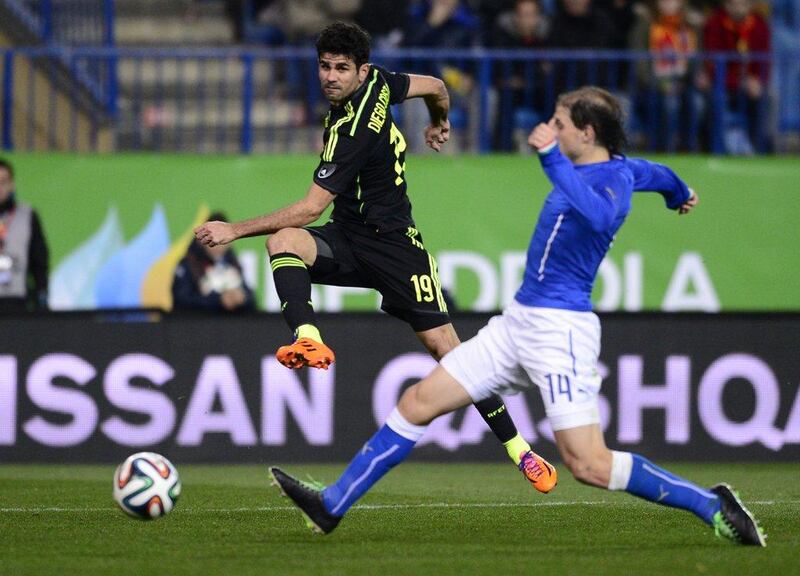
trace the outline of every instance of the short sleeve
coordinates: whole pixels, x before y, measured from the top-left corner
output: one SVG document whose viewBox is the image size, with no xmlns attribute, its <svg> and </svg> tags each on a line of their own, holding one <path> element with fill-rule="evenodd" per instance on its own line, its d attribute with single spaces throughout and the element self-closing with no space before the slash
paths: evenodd
<svg viewBox="0 0 800 576">
<path fill-rule="evenodd" d="M 378 71 L 385 81 L 390 91 L 390 104 L 397 104 L 403 102 L 406 98 L 408 91 L 410 82 L 410 78 L 408 74 L 389 71 L 379 66 L 373 65 Z"/>
</svg>

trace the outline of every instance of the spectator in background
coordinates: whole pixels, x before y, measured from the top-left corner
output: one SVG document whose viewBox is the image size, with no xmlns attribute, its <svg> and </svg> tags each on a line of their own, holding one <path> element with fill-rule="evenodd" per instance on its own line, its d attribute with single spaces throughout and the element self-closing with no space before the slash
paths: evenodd
<svg viewBox="0 0 800 576">
<path fill-rule="evenodd" d="M 262 13 L 266 13 L 269 9 L 270 5 L 274 4 L 276 0 L 225 0 L 225 11 L 233 26 L 234 38 L 237 43 L 241 43 L 246 40 L 245 35 L 245 20 L 252 21 L 258 21 Z M 282 36 L 278 29 L 274 29 L 271 36 L 262 31 L 260 35 L 265 44 L 280 44 L 278 38 Z"/>
<path fill-rule="evenodd" d="M 762 110 L 765 102 L 769 68 L 768 63 L 756 61 L 747 62 L 733 61 L 728 63 L 724 72 L 724 83 L 727 99 L 727 109 L 722 123 L 725 129 L 724 140 L 728 152 L 748 154 L 753 152 L 753 143 L 760 147 Z M 709 17 L 704 30 L 704 48 L 708 51 L 736 52 L 743 56 L 754 54 L 767 54 L 770 49 L 770 31 L 764 19 L 754 11 L 751 0 L 725 0 L 722 6 Z M 714 63 L 709 61 L 703 83 L 713 90 L 715 75 Z"/>
<path fill-rule="evenodd" d="M 691 24 L 685 0 L 656 0 L 652 10 L 642 15 L 631 33 L 630 48 L 639 51 L 649 51 L 652 59 L 637 61 L 637 80 L 644 89 L 644 100 L 638 103 L 637 112 L 648 119 L 647 125 L 660 128 L 661 132 L 651 132 L 647 136 L 653 143 L 660 142 L 670 152 L 676 150 L 679 132 L 687 137 L 682 140 L 689 144 L 688 139 L 694 138 L 702 108 L 702 95 L 690 89 L 694 84 L 696 71 L 691 57 L 697 52 L 698 44 L 698 32 Z"/>
<path fill-rule="evenodd" d="M 508 151 L 514 148 L 514 135 L 522 135 L 516 139 L 518 144 L 523 144 L 526 136 L 542 119 L 541 111 L 544 104 L 544 71 L 540 62 L 522 60 L 510 61 L 503 59 L 494 62 L 494 84 L 499 93 L 495 116 L 494 149 Z M 504 13 L 498 17 L 490 35 L 490 47 L 502 49 L 535 49 L 545 47 L 548 23 L 542 11 L 539 0 L 516 0 L 512 10 Z"/>
<path fill-rule="evenodd" d="M 267 9 L 262 11 L 259 17 L 260 23 L 275 26 L 281 29 L 285 35 L 289 43 L 297 45 L 312 44 L 317 34 L 332 20 L 351 20 L 362 5 L 362 0 L 277 0 L 273 0 Z M 373 0 L 363 0 L 368 3 Z"/>
<path fill-rule="evenodd" d="M 404 35 L 403 46 L 445 49 L 463 49 L 478 46 L 481 39 L 481 21 L 465 0 L 419 0 L 411 5 Z M 413 73 L 440 77 L 446 83 L 450 96 L 449 122 L 454 134 L 449 152 L 456 152 L 462 147 L 468 147 L 470 140 L 475 141 L 480 137 L 477 133 L 478 122 L 469 122 L 470 118 L 478 118 L 480 104 L 475 86 L 475 72 L 468 61 L 449 58 L 438 58 L 434 61 L 413 61 L 407 69 Z M 403 122 L 416 124 L 426 118 L 427 110 L 422 101 L 413 101 L 403 108 Z M 407 142 L 412 149 L 417 150 L 426 148 L 418 132 L 407 135 Z"/>
<path fill-rule="evenodd" d="M 255 299 L 253 293 L 244 280 L 241 266 L 229 244 L 210 247 L 193 240 L 185 257 L 181 260 L 176 268 L 172 286 L 173 306 L 174 310 L 202 310 L 228 312 L 250 311 L 255 309 Z M 209 216 L 210 221 L 228 221 L 225 215 L 218 212 Z"/>
<path fill-rule="evenodd" d="M 549 46 L 555 48 L 577 49 L 600 48 L 611 48 L 614 43 L 616 31 L 614 23 L 607 11 L 595 5 L 592 0 L 560 0 L 550 31 L 549 40 Z"/>
<path fill-rule="evenodd" d="M 596 7 L 609 15 L 614 25 L 610 47 L 613 49 L 623 50 L 628 48 L 628 42 L 630 34 L 637 21 L 637 14 L 645 10 L 640 2 L 633 0 L 596 0 Z"/>
<path fill-rule="evenodd" d="M 46 310 L 49 267 L 49 252 L 41 223 L 37 213 L 30 205 L 16 200 L 13 165 L 8 161 L 0 158 L 0 313 L 19 312 L 34 309 Z"/>
<path fill-rule="evenodd" d="M 422 0 L 411 5 L 405 36 L 404 45 L 414 47 L 459 48 L 467 48 L 478 45 L 480 38 L 480 20 L 467 3 L 461 0 Z"/>
<path fill-rule="evenodd" d="M 404 36 L 404 29 L 409 11 L 409 3 L 405 0 L 363 0 L 360 9 L 355 15 L 355 21 L 371 35 L 374 48 L 378 49 L 395 48 L 402 44 Z"/>
</svg>

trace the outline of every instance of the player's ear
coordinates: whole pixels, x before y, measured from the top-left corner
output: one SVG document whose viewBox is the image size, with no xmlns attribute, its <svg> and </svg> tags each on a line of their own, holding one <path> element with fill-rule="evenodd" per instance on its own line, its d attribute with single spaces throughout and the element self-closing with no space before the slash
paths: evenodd
<svg viewBox="0 0 800 576">
<path fill-rule="evenodd" d="M 360 65 L 358 72 L 359 82 L 363 82 L 366 78 L 368 74 L 370 67 L 371 66 L 367 63 Z"/>
<path fill-rule="evenodd" d="M 594 129 L 591 124 L 587 124 L 582 131 L 583 141 L 586 143 L 590 143 L 596 141 L 596 134 Z"/>
</svg>

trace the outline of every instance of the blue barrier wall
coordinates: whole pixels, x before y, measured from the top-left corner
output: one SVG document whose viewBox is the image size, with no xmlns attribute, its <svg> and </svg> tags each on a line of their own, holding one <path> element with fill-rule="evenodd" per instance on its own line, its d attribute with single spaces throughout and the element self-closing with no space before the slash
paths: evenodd
<svg viewBox="0 0 800 576">
<path fill-rule="evenodd" d="M 789 50 L 765 56 L 721 53 L 696 54 L 688 60 L 691 69 L 708 73 L 711 85 L 703 90 L 692 81 L 654 82 L 648 72 L 654 63 L 650 53 L 623 51 L 530 51 L 466 50 L 437 51 L 408 49 L 373 53 L 374 61 L 396 70 L 438 75 L 446 80 L 451 96 L 454 152 L 510 151 L 523 146 L 525 135 L 536 123 L 550 116 L 558 93 L 589 83 L 604 86 L 619 96 L 626 108 L 634 150 L 747 154 L 781 150 L 783 137 L 796 128 L 789 99 L 800 91 L 798 75 L 790 73 L 800 54 Z M 148 49 L 44 47 L 0 52 L 4 61 L 2 80 L 3 148 L 25 150 L 25 137 L 12 141 L 12 126 L 26 119 L 13 116 L 14 81 L 13 67 L 18 58 L 32 59 L 43 70 L 55 60 L 80 77 L 94 80 L 87 83 L 104 121 L 112 125 L 116 150 L 182 151 L 204 153 L 258 153 L 315 152 L 319 145 L 321 121 L 328 107 L 318 87 L 315 50 L 308 48 L 245 49 Z M 725 70 L 754 63 L 772 75 L 772 87 L 760 100 L 749 100 L 744 93 L 727 91 Z M 396 115 L 414 150 L 424 144 L 413 136 L 425 121 L 425 106 L 418 102 L 397 107 Z M 59 124 L 58 111 L 46 94 L 39 94 L 40 103 L 52 106 L 52 123 Z"/>
</svg>

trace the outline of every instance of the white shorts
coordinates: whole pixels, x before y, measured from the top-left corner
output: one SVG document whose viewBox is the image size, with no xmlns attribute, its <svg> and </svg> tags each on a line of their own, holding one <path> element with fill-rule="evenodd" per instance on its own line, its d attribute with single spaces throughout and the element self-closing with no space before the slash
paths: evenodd
<svg viewBox="0 0 800 576">
<path fill-rule="evenodd" d="M 600 422 L 597 396 L 602 382 L 597 368 L 600 346 L 600 322 L 595 313 L 526 306 L 514 301 L 499 316 L 493 317 L 477 335 L 454 349 L 441 360 L 441 364 L 467 391 L 475 402 L 496 394 L 505 395 L 517 393 L 534 385 L 539 387 L 547 415 L 553 430 L 561 430 Z"/>
</svg>

